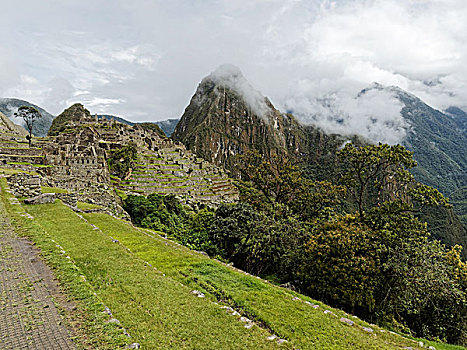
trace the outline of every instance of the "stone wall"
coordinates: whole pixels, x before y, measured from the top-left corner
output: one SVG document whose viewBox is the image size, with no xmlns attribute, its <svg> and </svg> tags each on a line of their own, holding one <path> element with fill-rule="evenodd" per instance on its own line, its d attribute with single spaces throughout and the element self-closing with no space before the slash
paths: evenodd
<svg viewBox="0 0 467 350">
<path fill-rule="evenodd" d="M 55 195 L 57 199 L 59 199 L 65 204 L 73 208 L 76 208 L 77 206 L 78 197 L 77 196 L 75 193 L 56 193 Z"/>
<path fill-rule="evenodd" d="M 33 197 L 41 194 L 41 180 L 40 176 L 36 175 L 32 175 L 27 173 L 18 173 L 8 177 L 7 179 L 11 192 L 17 197 Z"/>
</svg>

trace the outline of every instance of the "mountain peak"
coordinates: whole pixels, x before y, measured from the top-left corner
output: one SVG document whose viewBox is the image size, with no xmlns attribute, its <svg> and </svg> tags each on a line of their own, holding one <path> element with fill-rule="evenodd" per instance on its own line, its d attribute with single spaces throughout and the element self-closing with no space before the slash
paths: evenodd
<svg viewBox="0 0 467 350">
<path fill-rule="evenodd" d="M 227 81 L 242 80 L 246 80 L 241 71 L 240 68 L 234 65 L 230 64 L 223 64 L 219 66 L 207 77 L 214 81 L 218 81 L 220 82 Z"/>
<path fill-rule="evenodd" d="M 77 122 L 92 118 L 91 113 L 80 103 L 76 103 L 66 109 L 58 116 L 54 119 L 48 133 L 49 136 L 55 136 L 65 129 L 67 124 L 71 122 Z"/>
<path fill-rule="evenodd" d="M 268 102 L 267 98 L 254 88 L 244 76 L 240 69 L 236 66 L 231 64 L 222 64 L 209 75 L 203 79 L 198 89 L 199 94 L 204 95 L 205 90 L 214 88 L 218 94 L 225 94 L 226 89 L 230 90 L 237 94 L 244 101 L 251 112 L 264 119 L 267 120 L 267 116 L 273 109 Z"/>
</svg>

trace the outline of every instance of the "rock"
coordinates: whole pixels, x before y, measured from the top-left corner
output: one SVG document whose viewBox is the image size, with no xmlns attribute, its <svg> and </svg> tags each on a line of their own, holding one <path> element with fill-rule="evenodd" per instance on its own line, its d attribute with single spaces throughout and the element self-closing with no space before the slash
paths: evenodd
<svg viewBox="0 0 467 350">
<path fill-rule="evenodd" d="M 288 289 L 294 291 L 296 291 L 296 289 L 294 285 L 290 282 L 286 282 L 288 283 L 281 284 L 280 287 Z"/>
<path fill-rule="evenodd" d="M 283 339 L 279 339 L 278 338 L 277 343 L 280 345 L 287 342 L 287 340 Z"/>
<path fill-rule="evenodd" d="M 308 301 L 305 301 L 306 304 L 309 305 L 315 309 L 319 308 L 319 305 L 314 304 Z"/>
<path fill-rule="evenodd" d="M 251 320 L 247 318 L 242 316 L 240 319 L 241 322 L 245 322 L 250 323 L 251 321 Z"/>
<path fill-rule="evenodd" d="M 107 322 L 109 323 L 120 324 L 120 321 L 118 319 L 114 318 L 111 319 Z"/>
<path fill-rule="evenodd" d="M 105 307 L 104 313 L 109 314 L 107 315 L 112 316 L 112 313 L 110 309 L 111 308 Z"/>
<path fill-rule="evenodd" d="M 367 327 L 362 327 L 362 328 L 365 332 L 372 333 L 375 331 L 371 328 Z"/>
<path fill-rule="evenodd" d="M 352 326 L 354 325 L 354 322 L 351 320 L 347 318 L 342 317 L 341 319 L 340 317 L 340 321 L 349 325 Z"/>
<path fill-rule="evenodd" d="M 251 329 L 252 328 L 254 324 L 252 323 L 248 323 L 250 324 L 246 324 L 244 327 L 248 329 Z"/>
<path fill-rule="evenodd" d="M 43 204 L 52 203 L 55 201 L 55 197 L 56 198 L 54 193 L 45 193 L 38 196 L 26 199 L 24 201 L 25 204 L 32 204 L 30 205 Z"/>
<path fill-rule="evenodd" d="M 277 338 L 277 336 L 275 335 L 270 335 L 272 336 L 268 336 L 267 339 L 268 340 L 273 340 Z"/>
<path fill-rule="evenodd" d="M 328 310 L 324 310 L 324 314 L 327 314 L 337 317 L 332 311 Z"/>
<path fill-rule="evenodd" d="M 436 350 L 436 348 L 432 346 L 429 346 L 428 349 L 431 350 Z"/>
<path fill-rule="evenodd" d="M 194 295 L 195 295 L 200 298 L 204 298 L 206 296 L 203 293 L 197 290 L 194 290 L 190 293 Z"/>
<path fill-rule="evenodd" d="M 299 300 L 301 299 L 295 296 L 291 299 L 295 301 Z"/>
<path fill-rule="evenodd" d="M 420 342 L 419 340 L 418 345 L 423 348 L 424 346 L 424 344 L 421 340 Z"/>
<path fill-rule="evenodd" d="M 29 177 L 31 178 L 24 179 L 23 182 L 23 186 L 27 186 L 40 185 L 41 181 L 40 182 L 40 178 L 36 177 Z"/>
<path fill-rule="evenodd" d="M 129 345 L 125 348 L 130 349 L 140 349 L 140 347 L 141 347 L 139 343 L 133 343 Z"/>
</svg>

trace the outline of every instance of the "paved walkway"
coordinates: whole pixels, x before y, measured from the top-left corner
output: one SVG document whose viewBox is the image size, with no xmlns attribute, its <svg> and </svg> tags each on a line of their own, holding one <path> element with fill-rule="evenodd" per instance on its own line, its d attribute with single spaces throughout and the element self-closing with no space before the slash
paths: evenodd
<svg viewBox="0 0 467 350">
<path fill-rule="evenodd" d="M 62 325 L 63 320 L 54 304 L 54 300 L 64 300 L 58 289 L 51 271 L 38 257 L 38 250 L 27 240 L 16 235 L 5 213 L 4 207 L 0 201 L 0 349 L 4 350 L 9 349 L 74 349 L 68 330 Z"/>
</svg>

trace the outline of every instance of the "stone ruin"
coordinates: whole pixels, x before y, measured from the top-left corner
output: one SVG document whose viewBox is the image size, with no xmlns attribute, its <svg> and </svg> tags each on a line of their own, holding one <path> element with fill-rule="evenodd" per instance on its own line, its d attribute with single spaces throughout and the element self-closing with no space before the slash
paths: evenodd
<svg viewBox="0 0 467 350">
<path fill-rule="evenodd" d="M 42 193 L 41 188 L 41 177 L 37 175 L 33 175 L 26 173 L 18 173 L 7 177 L 7 181 L 9 185 L 11 191 L 14 196 L 19 197 L 32 197 L 40 195 Z"/>
<path fill-rule="evenodd" d="M 225 171 L 192 154 L 183 145 L 161 136 L 153 130 L 140 125 L 131 126 L 112 120 L 84 117 L 79 120 L 67 122 L 66 129 L 57 135 L 44 138 L 34 138 L 32 147 L 28 147 L 27 141 L 23 135 L 0 134 L 0 166 L 24 172 L 28 172 L 41 179 L 42 185 L 64 189 L 76 195 L 78 200 L 100 205 L 118 214 L 123 212 L 120 206 L 120 199 L 115 193 L 115 188 L 127 193 L 147 195 L 153 193 L 176 195 L 186 203 L 201 203 L 213 205 L 222 202 L 232 202 L 238 200 L 238 193 Z M 126 145 L 130 142 L 136 143 L 138 150 L 138 158 L 130 176 L 123 180 L 110 175 L 108 161 L 113 151 Z M 12 185 L 20 191 L 25 187 L 23 177 L 18 176 L 18 185 Z M 40 189 L 40 184 L 30 193 L 21 192 L 21 196 L 35 196 Z"/>
</svg>

